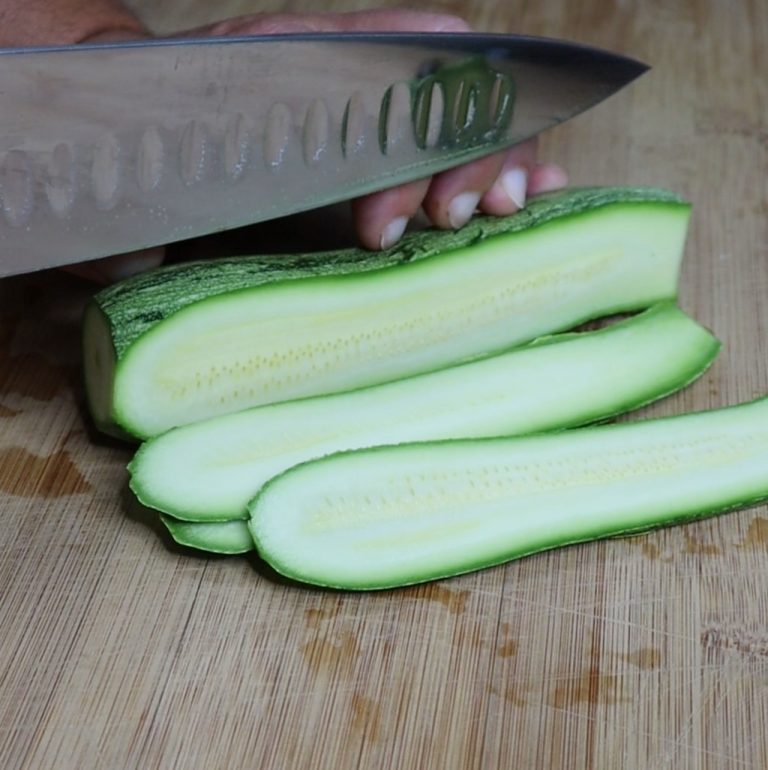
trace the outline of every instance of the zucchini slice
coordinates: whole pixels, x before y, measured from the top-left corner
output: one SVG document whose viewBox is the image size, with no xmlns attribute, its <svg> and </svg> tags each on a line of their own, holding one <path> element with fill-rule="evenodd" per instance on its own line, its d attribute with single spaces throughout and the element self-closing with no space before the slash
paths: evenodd
<svg viewBox="0 0 768 770">
<path fill-rule="evenodd" d="M 180 521 L 170 516 L 160 514 L 160 520 L 166 527 L 173 539 L 181 545 L 208 552 L 227 555 L 234 555 L 246 553 L 254 549 L 254 544 L 246 522 L 241 520 L 201 524 L 192 522 Z"/>
<path fill-rule="evenodd" d="M 462 440 L 375 448 L 333 455 L 296 466 L 269 482 L 250 504 L 250 528 L 260 554 L 275 570 L 299 581 L 348 589 L 379 589 L 436 579 L 493 565 L 555 547 L 672 524 L 751 504 L 768 498 L 768 396 L 756 401 L 708 412 L 518 438 Z"/>
<path fill-rule="evenodd" d="M 478 218 L 456 233 L 429 231 L 412 234 L 390 253 L 374 254 L 354 249 L 325 254 L 231 259 L 171 266 L 124 281 L 95 295 L 84 316 L 84 372 L 89 406 L 96 425 L 106 432 L 148 438 L 173 427 L 258 405 L 349 390 L 410 376 L 490 354 L 604 314 L 645 308 L 661 300 L 675 298 L 690 208 L 670 192 L 641 188 L 576 189 L 532 201 L 523 212 L 508 218 Z"/>
<path fill-rule="evenodd" d="M 691 382 L 705 370 L 719 351 L 719 341 L 669 301 L 633 317 L 595 331 L 555 335 L 499 355 L 399 381 L 350 392 L 264 406 L 174 429 L 143 444 L 129 466 L 131 487 L 142 504 L 184 520 L 209 521 L 247 518 L 247 502 L 269 478 L 303 461 L 342 450 L 410 441 L 519 434 L 571 426 L 609 417 L 661 397 Z"/>
</svg>

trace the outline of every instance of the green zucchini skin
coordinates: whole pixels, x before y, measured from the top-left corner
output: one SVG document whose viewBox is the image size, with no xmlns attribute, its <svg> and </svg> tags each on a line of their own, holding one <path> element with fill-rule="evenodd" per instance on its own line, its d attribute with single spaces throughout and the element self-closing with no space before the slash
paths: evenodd
<svg viewBox="0 0 768 770">
<path fill-rule="evenodd" d="M 249 506 L 251 531 L 260 556 L 282 575 L 307 583 L 353 590 L 383 589 L 442 578 L 506 562 L 548 549 L 605 537 L 625 535 L 744 507 L 768 499 L 768 397 L 737 406 L 646 421 L 581 428 L 560 433 L 514 438 L 461 440 L 374 448 L 332 455 L 294 467 L 267 483 Z"/>
<path fill-rule="evenodd" d="M 179 544 L 202 551 L 224 555 L 237 555 L 247 553 L 255 548 L 246 522 L 241 520 L 201 524 L 193 522 L 180 521 L 170 516 L 160 514 L 160 519 L 167 529 L 172 538 Z"/>
<path fill-rule="evenodd" d="M 325 254 L 244 258 L 171 266 L 124 281 L 95 295 L 84 317 L 84 367 L 88 403 L 96 425 L 109 434 L 147 438 L 175 426 L 261 404 L 348 390 L 402 378 L 492 353 L 607 313 L 641 309 L 663 299 L 674 299 L 690 208 L 671 193 L 647 188 L 589 188 L 542 197 L 511 218 L 478 218 L 460 231 L 413 233 L 391 252 L 375 254 L 353 249 Z"/>
</svg>

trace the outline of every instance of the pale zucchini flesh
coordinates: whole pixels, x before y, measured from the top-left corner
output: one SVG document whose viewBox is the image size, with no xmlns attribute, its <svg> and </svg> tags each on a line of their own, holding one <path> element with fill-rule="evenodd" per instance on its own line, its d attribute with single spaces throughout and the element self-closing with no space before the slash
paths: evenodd
<svg viewBox="0 0 768 770">
<path fill-rule="evenodd" d="M 431 580 L 490 566 L 547 549 L 597 538 L 632 533 L 753 504 L 768 497 L 768 397 L 753 402 L 706 412 L 518 438 L 462 440 L 376 448 L 336 454 L 297 466 L 270 481 L 252 501 L 250 527 L 259 554 L 278 572 L 302 582 L 348 589 L 379 589 Z"/>
<path fill-rule="evenodd" d="M 184 520 L 204 522 L 246 518 L 248 502 L 267 480 L 297 463 L 342 450 L 414 441 L 521 434 L 568 427 L 610 417 L 666 395 L 688 384 L 705 370 L 720 349 L 716 338 L 670 302 L 595 331 L 556 335 L 506 353 L 392 383 L 334 395 L 268 405 L 174 429 L 143 444 L 129 466 L 131 487 L 142 504 Z"/>
<path fill-rule="evenodd" d="M 669 193 L 653 190 L 608 188 L 572 191 L 533 202 L 522 214 L 500 220 L 480 218 L 457 233 L 416 233 L 389 254 L 371 256 L 355 251 L 309 257 L 244 259 L 161 270 L 100 293 L 85 315 L 84 366 L 89 405 L 95 421 L 103 430 L 147 438 L 177 426 L 252 406 L 354 389 L 418 374 L 496 352 L 607 313 L 639 309 L 675 296 L 690 208 Z"/>
</svg>

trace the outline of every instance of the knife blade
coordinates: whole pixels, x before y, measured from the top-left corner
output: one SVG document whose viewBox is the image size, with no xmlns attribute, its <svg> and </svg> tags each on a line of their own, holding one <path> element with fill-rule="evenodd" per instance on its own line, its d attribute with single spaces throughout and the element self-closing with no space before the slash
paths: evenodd
<svg viewBox="0 0 768 770">
<path fill-rule="evenodd" d="M 486 34 L 357 33 L 281 35 L 0 50 L 0 276 L 64 265 L 225 230 L 337 202 L 432 174 L 512 145 L 579 114 L 638 77 L 648 67 L 627 57 L 577 44 L 541 38 Z"/>
</svg>

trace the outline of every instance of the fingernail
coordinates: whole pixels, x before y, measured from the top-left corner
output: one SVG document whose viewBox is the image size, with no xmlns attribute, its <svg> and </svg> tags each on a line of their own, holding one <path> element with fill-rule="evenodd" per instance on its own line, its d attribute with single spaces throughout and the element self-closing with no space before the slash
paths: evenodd
<svg viewBox="0 0 768 770">
<path fill-rule="evenodd" d="M 393 219 L 385 226 L 381 234 L 380 241 L 380 248 L 384 250 L 388 249 L 397 243 L 401 238 L 405 231 L 408 221 L 407 216 L 401 216 Z"/>
<path fill-rule="evenodd" d="M 501 184 L 507 195 L 519 210 L 525 207 L 528 175 L 525 169 L 519 167 L 515 167 L 503 173 L 501 179 Z"/>
<path fill-rule="evenodd" d="M 480 194 L 475 192 L 464 192 L 453 198 L 449 205 L 448 212 L 449 223 L 453 229 L 458 229 L 470 220 L 476 209 L 480 199 Z"/>
</svg>

